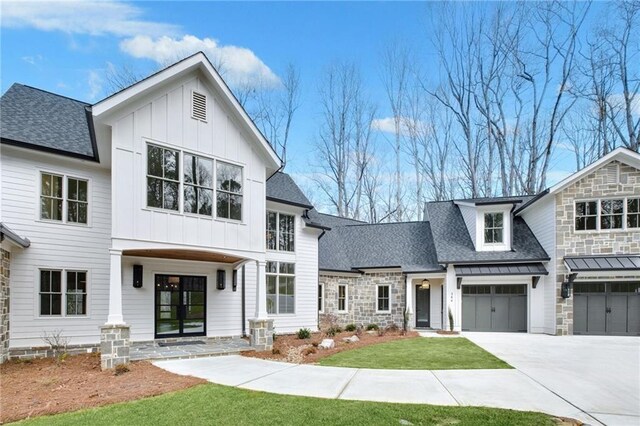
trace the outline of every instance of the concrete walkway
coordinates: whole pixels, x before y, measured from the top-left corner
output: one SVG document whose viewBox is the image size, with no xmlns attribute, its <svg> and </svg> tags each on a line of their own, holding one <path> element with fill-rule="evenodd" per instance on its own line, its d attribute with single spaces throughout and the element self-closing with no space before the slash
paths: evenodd
<svg viewBox="0 0 640 426">
<path fill-rule="evenodd" d="M 154 364 L 174 373 L 199 377 L 215 383 L 247 389 L 282 394 L 339 399 L 440 405 L 483 406 L 542 412 L 554 415 L 575 418 L 590 424 L 600 424 L 597 420 L 518 370 L 383 370 L 327 367 L 312 365 L 298 365 L 232 355 L 221 357 L 159 361 Z"/>
</svg>

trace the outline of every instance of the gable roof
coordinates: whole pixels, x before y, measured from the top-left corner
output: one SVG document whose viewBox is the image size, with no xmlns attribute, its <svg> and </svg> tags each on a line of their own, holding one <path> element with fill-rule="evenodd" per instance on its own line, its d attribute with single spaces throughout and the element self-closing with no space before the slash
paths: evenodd
<svg viewBox="0 0 640 426">
<path fill-rule="evenodd" d="M 276 172 L 266 180 L 266 199 L 276 202 L 291 205 L 308 209 L 313 209 L 313 206 L 291 177 L 291 176 L 283 172 Z"/>
<path fill-rule="evenodd" d="M 476 251 L 461 213 L 457 205 L 452 200 L 444 202 L 431 202 L 426 204 L 427 217 L 430 223 L 437 254 L 438 263 L 447 263 L 505 262 L 528 261 L 549 261 L 549 256 L 542 247 L 522 217 L 514 217 L 512 233 L 512 251 Z"/>
<path fill-rule="evenodd" d="M 31 87 L 15 83 L 6 92 L 0 99 L 0 133 L 2 143 L 98 162 L 99 160 L 92 119 L 90 104 Z"/>
<path fill-rule="evenodd" d="M 617 161 L 624 164 L 640 169 L 640 153 L 624 147 L 619 147 L 597 160 L 569 176 L 560 182 L 544 191 L 537 197 L 516 210 L 514 214 L 519 214 L 532 205 L 540 199 L 544 198 L 548 195 L 555 195 L 569 186 L 600 168 L 613 161 Z"/>
<path fill-rule="evenodd" d="M 534 196 L 526 195 L 520 195 L 518 196 L 489 197 L 472 198 L 466 199 L 460 199 L 452 200 L 456 203 L 467 204 L 472 204 L 478 206 L 487 205 L 510 204 L 518 204 L 526 202 Z"/>
<path fill-rule="evenodd" d="M 333 227 L 319 241 L 319 270 L 351 272 L 363 269 L 401 268 L 404 273 L 415 272 L 434 272 L 444 270 L 438 263 L 431 236 L 430 224 L 426 222 L 402 222 L 398 223 L 370 224 L 359 223 Z"/>
<path fill-rule="evenodd" d="M 204 53 L 200 51 L 177 62 L 120 91 L 115 93 L 93 105 L 93 113 L 96 117 L 108 114 L 112 109 L 129 102 L 135 97 L 148 92 L 159 84 L 168 80 L 177 78 L 197 69 L 201 70 L 214 84 L 220 90 L 223 99 L 244 125 L 250 134 L 258 143 L 266 157 L 272 161 L 272 168 L 277 169 L 281 167 L 282 161 L 242 106 L 231 90 Z"/>
</svg>

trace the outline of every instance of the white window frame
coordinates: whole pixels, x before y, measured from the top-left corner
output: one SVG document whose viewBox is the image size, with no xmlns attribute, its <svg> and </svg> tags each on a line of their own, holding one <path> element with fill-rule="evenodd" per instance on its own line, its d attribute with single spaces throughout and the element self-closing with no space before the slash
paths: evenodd
<svg viewBox="0 0 640 426">
<path fill-rule="evenodd" d="M 628 232 L 632 230 L 639 230 L 640 227 L 627 227 L 628 213 L 628 199 L 640 199 L 640 195 L 622 195 L 620 196 L 594 198 L 578 199 L 573 200 L 573 232 L 577 234 L 602 233 L 611 233 Z M 601 219 L 602 215 L 601 206 L 601 201 L 609 201 L 612 200 L 623 200 L 622 226 L 621 228 L 601 229 Z M 585 203 L 587 202 L 595 202 L 597 211 L 596 220 L 596 229 L 582 230 L 576 229 L 576 203 Z"/>
<path fill-rule="evenodd" d="M 182 168 L 180 184 L 180 209 L 184 215 L 197 217 L 200 218 L 214 218 L 216 215 L 216 172 L 215 159 L 188 151 L 181 151 L 181 166 Z M 212 167 L 212 186 L 211 188 L 197 184 L 184 182 L 184 161 L 185 155 L 196 157 L 197 159 L 201 159 L 211 161 Z M 212 190 L 211 210 L 212 209 L 211 215 L 202 214 L 198 212 L 194 213 L 184 211 L 185 188 L 188 186 L 198 189 Z"/>
<path fill-rule="evenodd" d="M 142 195 L 144 202 L 143 210 L 165 213 L 171 215 L 181 215 L 195 217 L 206 220 L 213 220 L 243 225 L 246 225 L 245 190 L 246 186 L 245 171 L 245 164 L 223 159 L 193 150 L 188 150 L 165 144 L 145 137 L 143 166 L 145 171 L 145 177 L 144 184 L 142 188 Z M 178 184 L 179 184 L 178 199 L 178 210 L 166 209 L 147 205 L 147 177 L 162 179 L 157 177 L 148 175 L 148 146 L 151 145 L 164 149 L 177 151 L 179 156 L 180 170 Z M 182 169 L 184 154 L 191 155 L 210 160 L 214 162 L 213 177 L 213 186 L 212 216 L 186 212 L 184 210 L 184 178 Z M 241 168 L 242 193 L 236 195 L 241 195 L 243 200 L 242 205 L 241 220 L 225 218 L 217 216 L 217 167 L 220 162 Z"/>
<path fill-rule="evenodd" d="M 296 249 L 297 239 L 296 233 L 297 223 L 297 218 L 295 214 L 273 210 L 267 209 L 267 215 L 270 213 L 276 214 L 276 242 L 275 249 L 269 249 L 266 243 L 267 251 L 275 252 L 288 253 L 295 253 Z M 280 216 L 282 215 L 289 216 L 293 217 L 293 250 L 290 251 L 286 250 L 280 250 Z M 268 231 L 268 219 L 267 221 L 267 227 L 264 231 Z M 264 242 L 267 243 L 267 241 Z"/>
<path fill-rule="evenodd" d="M 377 284 L 376 287 L 375 301 L 376 305 L 376 313 L 390 313 L 391 311 L 391 286 L 388 284 Z M 382 287 L 386 287 L 388 290 L 388 294 L 387 298 L 388 304 L 388 309 L 386 310 L 380 310 L 379 307 L 379 302 L 381 299 L 379 295 L 379 289 Z"/>
<path fill-rule="evenodd" d="M 245 172 L 244 167 L 235 163 L 225 160 L 221 160 L 215 159 L 214 171 L 215 175 L 214 180 L 214 199 L 215 215 L 216 219 L 222 220 L 234 223 L 243 223 L 245 219 L 245 179 L 244 181 Z M 218 167 L 220 163 L 222 163 L 240 168 L 240 172 L 241 176 L 240 178 L 242 185 L 240 193 L 235 193 L 228 191 L 218 189 L 217 181 L 218 177 Z M 238 195 L 242 198 L 241 209 L 241 217 L 239 220 L 237 219 L 221 217 L 218 216 L 217 207 L 217 198 L 218 192 L 234 195 Z"/>
<path fill-rule="evenodd" d="M 34 317 L 43 319 L 58 318 L 67 318 L 71 319 L 76 318 L 90 318 L 90 299 L 91 271 L 87 268 L 62 268 L 53 266 L 49 267 L 44 266 L 36 268 L 36 278 L 37 284 L 35 287 L 37 297 L 36 298 L 35 308 L 37 313 Z M 61 273 L 61 305 L 60 314 L 42 314 L 41 297 L 41 271 L 53 271 Z M 67 292 L 68 294 L 67 272 L 86 273 L 85 305 L 85 314 L 69 314 L 67 311 Z"/>
<path fill-rule="evenodd" d="M 272 276 L 276 278 L 275 309 L 275 313 L 268 313 L 269 316 L 292 316 L 296 315 L 297 303 L 297 282 L 296 273 L 297 267 L 295 262 L 291 261 L 276 261 L 272 260 L 266 262 L 273 262 L 276 266 L 276 273 L 266 271 L 266 277 Z M 293 277 L 293 312 L 280 313 L 280 301 L 279 282 L 281 276 L 286 277 Z M 280 271 L 280 263 L 292 264 L 294 268 L 294 274 L 282 273 Z"/>
<path fill-rule="evenodd" d="M 349 294 L 349 290 L 348 285 L 344 284 L 338 284 L 337 289 L 337 294 L 336 292 L 337 300 L 336 311 L 341 313 L 345 313 L 349 311 L 349 300 L 348 296 Z M 345 288 L 344 305 L 344 309 L 340 310 L 340 290 L 341 286 Z"/>
<path fill-rule="evenodd" d="M 92 182 L 90 178 L 84 176 L 46 169 L 38 169 L 38 183 L 36 221 L 47 223 L 59 224 L 71 226 L 90 227 L 92 222 L 91 218 L 92 208 L 91 196 L 92 192 Z M 41 205 L 42 193 L 42 174 L 57 176 L 62 178 L 62 216 L 61 220 L 55 220 L 42 217 L 42 209 Z M 83 202 L 68 199 L 68 179 L 72 179 L 87 182 L 87 223 L 68 221 L 68 202 Z M 58 198 L 45 196 L 48 198 Z"/>
<path fill-rule="evenodd" d="M 505 245 L 506 231 L 505 220 L 506 216 L 504 212 L 500 211 L 486 211 L 488 212 L 483 212 L 482 217 L 483 227 L 482 231 L 482 236 L 483 246 L 501 246 Z M 487 228 L 486 225 L 486 216 L 489 215 L 498 215 L 498 214 L 502 215 L 502 228 L 495 227 Z M 495 230 L 500 229 L 502 232 L 502 241 L 498 242 L 495 241 L 491 242 L 487 242 L 485 232 L 488 229 Z"/>
<path fill-rule="evenodd" d="M 320 307 L 318 312 L 320 313 L 324 313 L 325 311 L 325 287 L 324 283 L 319 283 L 318 286 L 318 292 L 319 290 L 318 298 L 320 302 Z"/>
</svg>

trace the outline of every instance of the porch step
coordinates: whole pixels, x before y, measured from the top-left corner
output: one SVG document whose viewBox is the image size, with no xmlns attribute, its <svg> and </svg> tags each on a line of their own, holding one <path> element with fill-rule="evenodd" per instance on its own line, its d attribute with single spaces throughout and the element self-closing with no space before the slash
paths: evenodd
<svg viewBox="0 0 640 426">
<path fill-rule="evenodd" d="M 254 350 L 245 339 L 216 339 L 208 340 L 198 339 L 202 342 L 180 340 L 178 341 L 168 342 L 164 341 L 138 342 L 133 343 L 130 349 L 130 361 L 150 360 L 186 359 L 215 356 L 234 355 L 244 351 L 250 351 Z"/>
</svg>

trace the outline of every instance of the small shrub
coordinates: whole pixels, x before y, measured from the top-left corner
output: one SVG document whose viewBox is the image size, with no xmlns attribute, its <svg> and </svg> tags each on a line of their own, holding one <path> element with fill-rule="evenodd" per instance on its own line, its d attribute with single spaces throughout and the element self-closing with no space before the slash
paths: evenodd
<svg viewBox="0 0 640 426">
<path fill-rule="evenodd" d="M 55 359 L 57 364 L 63 363 L 67 356 L 67 351 L 68 339 L 62 335 L 62 330 L 55 330 L 50 333 L 44 332 L 42 339 L 45 343 L 51 347 L 53 355 Z"/>
<path fill-rule="evenodd" d="M 311 337 L 311 333 L 310 329 L 306 328 L 302 328 L 298 330 L 297 335 L 298 339 L 308 339 Z"/>
<path fill-rule="evenodd" d="M 448 311 L 448 315 L 450 331 L 453 332 L 454 330 L 454 317 L 451 308 L 449 307 Z"/>
<path fill-rule="evenodd" d="M 386 331 L 389 332 L 398 332 L 400 328 L 394 323 L 393 323 L 386 327 Z"/>
<path fill-rule="evenodd" d="M 356 331 L 357 328 L 355 324 L 349 324 L 345 326 L 345 331 L 352 332 Z"/>
<path fill-rule="evenodd" d="M 373 323 L 372 324 L 368 324 L 366 328 L 367 331 L 378 330 L 379 328 L 379 326 L 377 324 Z"/>
<path fill-rule="evenodd" d="M 308 347 L 303 351 L 303 355 L 306 356 L 313 354 L 317 352 L 316 348 L 312 347 Z"/>
<path fill-rule="evenodd" d="M 376 329 L 378 337 L 381 337 L 385 335 L 386 329 L 382 328 L 377 328 L 379 329 Z"/>
<path fill-rule="evenodd" d="M 336 315 L 334 314 L 330 314 L 326 313 L 328 314 L 321 314 L 319 318 L 319 324 L 320 330 L 325 331 L 325 333 L 328 329 L 339 326 L 338 325 L 338 319 Z"/>
<path fill-rule="evenodd" d="M 332 337 L 336 335 L 337 334 L 342 332 L 342 329 L 338 326 L 333 326 L 329 328 L 328 328 L 325 332 L 326 335 Z"/>
<path fill-rule="evenodd" d="M 275 348 L 272 349 L 272 354 L 275 355 L 279 355 L 281 353 L 279 349 Z"/>
<path fill-rule="evenodd" d="M 311 343 L 313 347 L 317 348 L 319 346 L 320 342 L 314 341 Z"/>
<path fill-rule="evenodd" d="M 114 370 L 114 375 L 118 376 L 128 372 L 130 371 L 129 367 L 125 364 L 117 364 Z"/>
<path fill-rule="evenodd" d="M 360 337 L 363 333 L 364 330 L 362 326 L 361 325 L 357 326 L 357 327 L 355 332 L 356 336 Z"/>
</svg>

